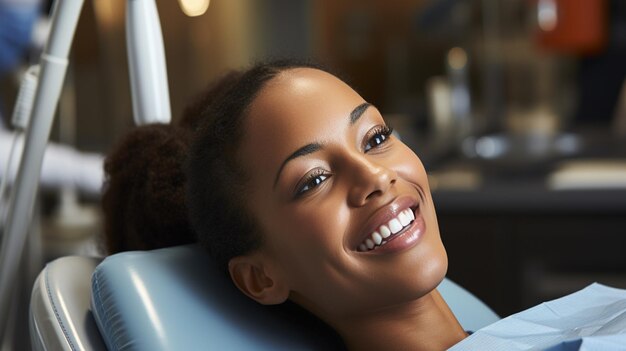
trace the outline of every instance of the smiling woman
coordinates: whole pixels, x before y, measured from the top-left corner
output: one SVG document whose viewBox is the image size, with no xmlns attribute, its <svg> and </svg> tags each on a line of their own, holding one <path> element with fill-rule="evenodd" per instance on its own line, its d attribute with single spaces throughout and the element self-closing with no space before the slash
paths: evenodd
<svg viewBox="0 0 626 351">
<path fill-rule="evenodd" d="M 201 100 L 187 114 L 198 121 L 187 161 L 187 200 L 192 224 L 200 243 L 223 268 L 242 292 L 259 303 L 269 305 L 291 301 L 306 309 L 336 330 L 350 349 L 390 349 L 439 350 L 448 348 L 467 336 L 436 289 L 447 271 L 447 257 L 442 244 L 425 170 L 418 157 L 392 134 L 378 110 L 337 77 L 313 65 L 282 60 L 255 66 L 239 75 L 210 98 Z"/>
</svg>

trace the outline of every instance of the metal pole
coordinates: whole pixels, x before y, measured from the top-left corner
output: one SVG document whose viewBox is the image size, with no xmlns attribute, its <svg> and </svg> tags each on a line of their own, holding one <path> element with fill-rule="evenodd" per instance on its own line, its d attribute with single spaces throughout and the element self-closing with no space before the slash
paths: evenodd
<svg viewBox="0 0 626 351">
<path fill-rule="evenodd" d="M 66 72 L 69 52 L 84 0 L 57 0 L 54 5 L 50 35 L 49 39 L 40 59 L 41 70 L 29 127 L 26 133 L 25 146 L 9 204 L 6 231 L 3 238 L 0 254 L 0 336 L 4 335 L 12 294 L 17 286 L 16 282 L 20 260 L 26 240 L 35 197 L 38 187 L 44 151 L 48 141 L 53 120 Z"/>
</svg>

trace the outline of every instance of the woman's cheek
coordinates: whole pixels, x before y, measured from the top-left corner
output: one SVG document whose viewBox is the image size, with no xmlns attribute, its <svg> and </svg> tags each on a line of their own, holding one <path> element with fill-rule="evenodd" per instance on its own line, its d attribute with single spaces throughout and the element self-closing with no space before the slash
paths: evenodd
<svg viewBox="0 0 626 351">
<path fill-rule="evenodd" d="M 300 231 L 301 239 L 309 244 L 314 246 L 325 245 L 329 245 L 328 241 L 333 241 L 342 235 L 349 220 L 349 214 L 347 210 L 345 199 L 346 195 L 342 195 L 341 189 L 331 186 L 323 190 L 323 193 L 314 194 L 319 197 L 304 206 L 299 206 L 297 210 L 292 213 L 291 218 L 293 227 Z"/>
<path fill-rule="evenodd" d="M 428 186 L 426 172 L 422 163 L 418 156 L 406 146 L 402 145 L 403 147 L 393 156 L 393 167 L 400 177 L 412 183 L 417 183 L 422 186 Z"/>
</svg>

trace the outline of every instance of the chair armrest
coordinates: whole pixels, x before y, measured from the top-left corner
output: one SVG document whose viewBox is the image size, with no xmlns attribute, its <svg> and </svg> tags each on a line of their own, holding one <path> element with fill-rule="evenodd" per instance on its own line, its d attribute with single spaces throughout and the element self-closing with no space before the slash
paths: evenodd
<svg viewBox="0 0 626 351">
<path fill-rule="evenodd" d="M 31 296 L 29 316 L 31 343 L 34 350 L 92 350 L 97 351 L 106 349 L 90 311 L 91 281 L 92 272 L 102 259 L 98 258 L 67 256 L 48 263 L 36 279 Z"/>
</svg>

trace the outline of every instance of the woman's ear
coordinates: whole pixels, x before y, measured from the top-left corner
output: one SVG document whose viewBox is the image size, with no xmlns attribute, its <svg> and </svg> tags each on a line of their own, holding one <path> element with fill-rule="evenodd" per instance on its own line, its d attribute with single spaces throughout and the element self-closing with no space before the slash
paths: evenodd
<svg viewBox="0 0 626 351">
<path fill-rule="evenodd" d="M 267 305 L 279 304 L 285 302 L 289 295 L 289 290 L 281 277 L 273 270 L 260 252 L 256 252 L 251 254 L 234 257 L 229 262 L 228 267 L 231 278 L 235 284 L 245 295 L 262 304 Z"/>
</svg>

